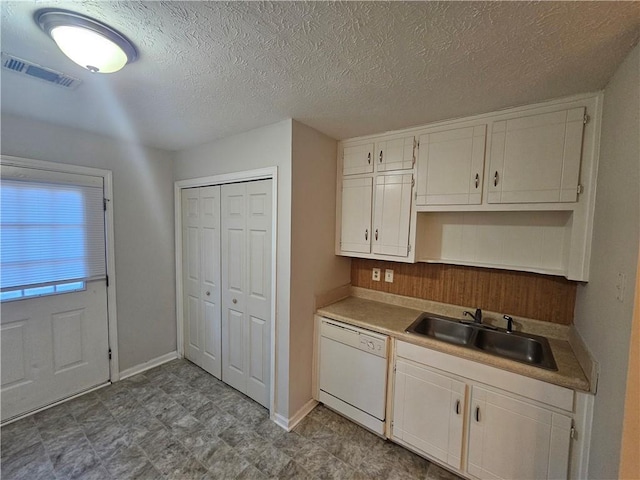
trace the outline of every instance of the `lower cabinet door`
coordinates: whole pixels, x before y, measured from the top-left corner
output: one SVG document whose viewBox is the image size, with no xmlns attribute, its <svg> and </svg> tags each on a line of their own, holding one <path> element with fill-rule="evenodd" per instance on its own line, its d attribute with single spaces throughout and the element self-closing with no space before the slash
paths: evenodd
<svg viewBox="0 0 640 480">
<path fill-rule="evenodd" d="M 526 402 L 504 394 L 499 394 L 473 385 L 472 389 L 469 431 L 468 461 L 467 470 L 469 474 L 481 479 L 566 479 L 568 474 L 571 422 L 571 418 Z"/>
<path fill-rule="evenodd" d="M 398 359 L 396 365 L 392 436 L 422 452 L 456 468 L 461 469 L 462 438 L 466 384 L 437 371 Z"/>
</svg>

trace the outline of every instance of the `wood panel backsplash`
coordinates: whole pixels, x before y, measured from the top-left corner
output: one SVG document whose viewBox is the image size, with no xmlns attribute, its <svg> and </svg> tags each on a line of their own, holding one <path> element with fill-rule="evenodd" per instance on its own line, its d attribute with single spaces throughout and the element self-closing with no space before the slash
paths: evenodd
<svg viewBox="0 0 640 480">
<path fill-rule="evenodd" d="M 351 266 L 351 285 L 401 295 L 445 303 L 481 309 L 561 324 L 572 324 L 573 320 L 577 283 L 560 277 L 512 271 L 451 265 L 422 263 L 409 264 L 353 258 Z M 394 283 L 384 282 L 384 269 L 394 269 Z M 381 281 L 372 281 L 372 268 L 381 268 Z"/>
</svg>

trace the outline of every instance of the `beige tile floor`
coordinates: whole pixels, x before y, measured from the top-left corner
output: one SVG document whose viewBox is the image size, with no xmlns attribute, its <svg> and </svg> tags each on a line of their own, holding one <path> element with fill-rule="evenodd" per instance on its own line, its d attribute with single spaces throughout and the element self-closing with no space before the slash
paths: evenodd
<svg viewBox="0 0 640 480">
<path fill-rule="evenodd" d="M 263 479 L 267 478 L 298 479 L 417 479 L 454 480 L 460 478 L 398 446 L 381 439 L 321 405 L 316 408 L 289 434 L 269 420 L 267 410 L 187 361 L 176 360 L 1 428 L 0 465 L 3 480 L 70 479 Z"/>
</svg>

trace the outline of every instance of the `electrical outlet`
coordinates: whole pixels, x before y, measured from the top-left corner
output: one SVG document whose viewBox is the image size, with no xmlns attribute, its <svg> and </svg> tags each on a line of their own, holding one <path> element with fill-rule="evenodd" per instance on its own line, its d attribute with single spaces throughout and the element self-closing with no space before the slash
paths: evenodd
<svg viewBox="0 0 640 480">
<path fill-rule="evenodd" d="M 373 268 L 372 271 L 372 280 L 375 281 L 380 281 L 381 273 L 381 272 L 380 268 Z"/>
<path fill-rule="evenodd" d="M 617 278 L 616 284 L 615 289 L 616 287 L 616 299 L 620 302 L 624 302 L 624 298 L 626 283 L 626 275 L 623 273 L 618 273 Z"/>
<path fill-rule="evenodd" d="M 389 269 L 386 269 L 385 272 L 385 282 L 392 283 L 393 283 L 393 270 Z"/>
</svg>

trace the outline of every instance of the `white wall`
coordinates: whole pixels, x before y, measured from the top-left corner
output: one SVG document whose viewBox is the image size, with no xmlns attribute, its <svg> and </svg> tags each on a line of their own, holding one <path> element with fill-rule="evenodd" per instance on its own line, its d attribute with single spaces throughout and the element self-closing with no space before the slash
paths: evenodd
<svg viewBox="0 0 640 480">
<path fill-rule="evenodd" d="M 350 282 L 350 258 L 335 256 L 336 194 L 337 142 L 300 122 L 294 121 L 292 140 L 292 202 L 291 279 L 290 348 L 289 411 L 293 415 L 312 398 L 313 315 L 315 310 L 315 296 Z"/>
<path fill-rule="evenodd" d="M 0 153 L 7 155 L 104 169 L 113 171 L 113 203 L 115 239 L 119 366 L 123 370 L 176 350 L 175 311 L 175 280 L 172 153 L 164 151 L 146 148 L 78 130 L 56 126 L 15 116 L 2 115 Z"/>
<path fill-rule="evenodd" d="M 289 417 L 288 401 L 289 393 L 289 318 L 291 255 L 291 119 L 200 146 L 178 152 L 175 159 L 174 168 L 174 180 L 181 180 L 243 171 L 274 166 L 278 166 L 277 231 L 276 300 L 276 374 L 275 413 L 285 418 Z"/>
<path fill-rule="evenodd" d="M 630 331 L 633 312 L 633 288 L 635 282 L 640 226 L 640 46 L 636 46 L 620 67 L 605 89 L 599 167 L 597 185 L 590 281 L 578 289 L 575 316 L 575 325 L 600 366 L 598 389 L 595 399 L 593 427 L 589 467 L 589 478 L 617 479 L 622 430 Z M 618 273 L 626 274 L 626 295 L 623 302 L 616 300 L 616 286 Z"/>
</svg>

